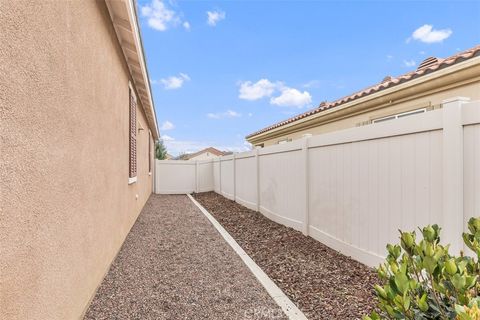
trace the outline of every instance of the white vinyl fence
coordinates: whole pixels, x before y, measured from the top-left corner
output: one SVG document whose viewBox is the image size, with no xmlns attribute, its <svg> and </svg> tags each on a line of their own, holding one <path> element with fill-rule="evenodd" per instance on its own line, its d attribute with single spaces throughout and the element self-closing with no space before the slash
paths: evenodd
<svg viewBox="0 0 480 320">
<path fill-rule="evenodd" d="M 165 160 L 156 160 L 155 177 L 155 193 L 160 194 L 183 194 L 197 192 L 203 192 L 212 191 L 214 188 L 214 183 L 213 168 L 211 160 L 197 161 Z"/>
<path fill-rule="evenodd" d="M 480 216 L 480 103 L 458 98 L 443 102 L 442 109 L 396 120 L 329 133 L 207 161 L 156 161 L 156 193 L 182 193 L 214 191 L 247 207 L 260 212 L 270 219 L 303 232 L 325 244 L 370 266 L 377 266 L 384 258 L 386 243 L 397 242 L 398 229 L 413 230 L 418 226 L 436 223 L 442 227 L 442 241 L 451 243 L 451 252 L 458 252 L 463 246 L 461 235 L 470 216 Z"/>
</svg>

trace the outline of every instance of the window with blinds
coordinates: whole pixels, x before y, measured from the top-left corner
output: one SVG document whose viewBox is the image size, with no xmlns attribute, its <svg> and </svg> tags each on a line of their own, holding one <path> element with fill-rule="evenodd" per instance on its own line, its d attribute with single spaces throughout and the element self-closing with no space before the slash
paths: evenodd
<svg viewBox="0 0 480 320">
<path fill-rule="evenodd" d="M 129 88 L 129 183 L 136 182 L 137 178 L 137 130 L 136 107 L 137 103 L 135 94 L 132 88 Z"/>
</svg>

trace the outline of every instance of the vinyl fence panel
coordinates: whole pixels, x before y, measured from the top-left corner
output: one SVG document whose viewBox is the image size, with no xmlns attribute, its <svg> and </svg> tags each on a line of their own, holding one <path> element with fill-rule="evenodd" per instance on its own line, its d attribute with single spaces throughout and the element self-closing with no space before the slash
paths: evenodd
<svg viewBox="0 0 480 320">
<path fill-rule="evenodd" d="M 214 187 L 213 189 L 216 193 L 221 194 L 220 183 L 220 174 L 221 176 L 220 167 L 220 160 L 218 159 L 214 159 L 213 162 L 213 179 Z"/>
<path fill-rule="evenodd" d="M 205 161 L 198 161 L 197 164 L 197 188 L 196 192 L 205 192 L 214 190 L 214 182 L 213 167 L 213 163 L 210 159 Z"/>
<path fill-rule="evenodd" d="M 255 151 L 250 151 L 237 155 L 236 159 L 235 170 L 235 184 L 236 182 L 235 191 L 235 200 L 239 203 L 251 209 L 256 210 L 257 206 L 257 196 L 256 163 L 257 159 L 256 158 Z"/>
<path fill-rule="evenodd" d="M 406 230 L 413 230 L 418 226 L 443 222 L 441 207 L 442 191 L 441 185 L 438 181 L 442 171 L 441 154 L 441 149 L 435 146 L 441 145 L 441 131 L 432 131 L 407 135 L 311 148 L 309 152 L 310 198 L 309 196 L 310 233 L 313 237 L 349 255 L 362 256 L 363 263 L 374 264 L 381 261 L 385 253 L 385 244 L 397 241 L 399 228 Z"/>
<path fill-rule="evenodd" d="M 189 161 L 161 160 L 156 160 L 155 181 L 155 192 L 161 194 L 182 194 L 195 192 L 196 187 L 196 166 L 195 162 Z"/>
<path fill-rule="evenodd" d="M 480 103 L 470 103 L 465 105 L 463 110 L 464 133 L 463 137 L 464 139 L 464 211 L 464 230 L 467 230 L 467 223 L 470 218 L 474 216 L 480 216 Z"/>
<path fill-rule="evenodd" d="M 233 155 L 222 158 L 220 162 L 220 167 L 221 173 L 220 178 L 221 194 L 225 196 L 225 197 L 229 199 L 234 200 L 234 191 L 235 187 L 234 174 L 234 164 Z"/>
<path fill-rule="evenodd" d="M 436 223 L 442 227 L 442 241 L 451 244 L 451 253 L 457 253 L 464 248 L 461 236 L 470 217 L 480 215 L 480 102 L 467 102 L 464 97 L 445 100 L 441 109 L 395 120 L 313 136 L 291 142 L 224 157 L 205 162 L 156 161 L 156 193 L 182 193 L 213 190 L 254 210 L 277 222 L 301 231 L 325 244 L 370 266 L 377 266 L 386 256 L 385 244 L 398 242 L 398 229 L 413 231 L 419 226 Z"/>
<path fill-rule="evenodd" d="M 302 230 L 304 213 L 306 204 L 304 200 L 305 196 L 305 183 L 303 171 L 305 162 L 301 148 L 302 141 L 297 141 L 290 144 L 280 145 L 267 149 L 261 151 L 259 157 L 260 207 L 260 211 L 273 220 L 298 230 Z"/>
</svg>

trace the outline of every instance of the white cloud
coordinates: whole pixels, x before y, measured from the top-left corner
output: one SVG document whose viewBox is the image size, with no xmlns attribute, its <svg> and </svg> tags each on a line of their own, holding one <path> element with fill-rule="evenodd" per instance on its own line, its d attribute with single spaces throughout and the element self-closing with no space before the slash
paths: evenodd
<svg viewBox="0 0 480 320">
<path fill-rule="evenodd" d="M 321 84 L 319 80 L 312 80 L 308 82 L 304 84 L 303 83 L 303 87 L 308 88 L 319 88 Z"/>
<path fill-rule="evenodd" d="M 248 117 L 252 117 L 253 115 L 253 113 L 248 113 Z"/>
<path fill-rule="evenodd" d="M 253 84 L 251 81 L 246 81 L 240 84 L 240 88 L 239 97 L 240 99 L 249 100 L 257 100 L 262 98 L 271 96 L 278 85 L 271 82 L 267 79 L 262 79 Z"/>
<path fill-rule="evenodd" d="M 274 105 L 282 106 L 295 107 L 302 107 L 312 102 L 312 98 L 310 94 L 306 91 L 302 92 L 293 88 L 285 87 L 281 89 L 281 94 L 277 97 L 272 97 L 269 102 Z"/>
<path fill-rule="evenodd" d="M 163 122 L 160 127 L 160 130 L 166 131 L 174 129 L 175 127 L 173 123 L 167 120 L 168 121 Z"/>
<path fill-rule="evenodd" d="M 419 53 L 420 55 L 424 55 L 427 53 L 424 51 L 420 51 Z"/>
<path fill-rule="evenodd" d="M 433 29 L 433 25 L 425 24 L 414 31 L 411 36 L 407 39 L 407 43 L 411 41 L 412 39 L 426 43 L 437 43 L 443 41 L 452 35 L 453 31 L 449 28 L 445 29 L 438 29 L 440 30 Z"/>
<path fill-rule="evenodd" d="M 188 31 L 189 31 L 191 27 L 189 22 L 188 21 L 184 21 L 186 22 L 182 22 L 184 23 L 182 24 L 184 28 Z"/>
<path fill-rule="evenodd" d="M 221 115 L 220 113 L 208 113 L 207 116 L 208 118 L 215 119 L 220 119 Z"/>
<path fill-rule="evenodd" d="M 219 21 L 224 20 L 226 16 L 225 12 L 216 10 L 212 11 L 207 11 L 207 24 L 211 26 L 216 26 L 216 25 Z"/>
<path fill-rule="evenodd" d="M 244 141 L 243 144 L 247 149 L 248 147 L 248 150 L 251 150 L 253 146 L 252 145 L 252 144 L 247 141 Z"/>
<path fill-rule="evenodd" d="M 209 113 L 208 112 L 207 117 L 213 119 L 232 118 L 241 117 L 241 114 L 235 111 L 231 110 L 227 110 L 226 112 L 214 113 Z"/>
<path fill-rule="evenodd" d="M 240 83 L 239 98 L 246 100 L 258 100 L 265 97 L 270 97 L 270 104 L 279 106 L 302 107 L 312 102 L 312 98 L 309 92 L 305 91 L 302 92 L 294 88 L 288 87 L 282 82 L 272 82 L 267 79 L 262 79 L 254 83 L 251 81 L 247 81 Z M 314 80 L 303 85 L 303 87 L 316 86 L 320 83 Z M 272 97 L 275 93 L 279 94 L 277 97 Z"/>
<path fill-rule="evenodd" d="M 178 25 L 181 21 L 180 17 L 176 13 L 176 12 L 170 9 L 160 0 L 152 0 L 151 3 L 141 7 L 141 14 L 148 19 L 147 21 L 149 26 L 154 29 L 160 31 L 166 31 L 169 27 Z"/>
<path fill-rule="evenodd" d="M 405 66 L 408 67 L 412 67 L 416 65 L 416 62 L 413 60 L 405 60 L 403 61 Z"/>
<path fill-rule="evenodd" d="M 172 137 L 167 135 L 161 135 L 161 139 L 164 141 L 171 141 L 176 140 Z"/>
<path fill-rule="evenodd" d="M 387 61 L 391 61 L 394 57 L 393 55 L 387 55 L 386 58 L 387 56 Z"/>
<path fill-rule="evenodd" d="M 164 89 L 169 90 L 178 89 L 182 87 L 185 81 L 191 81 L 190 77 L 186 74 L 180 72 L 179 76 L 171 76 L 167 78 L 160 79 L 159 81 L 164 87 Z M 156 81 L 152 81 L 152 83 L 159 83 Z"/>
</svg>

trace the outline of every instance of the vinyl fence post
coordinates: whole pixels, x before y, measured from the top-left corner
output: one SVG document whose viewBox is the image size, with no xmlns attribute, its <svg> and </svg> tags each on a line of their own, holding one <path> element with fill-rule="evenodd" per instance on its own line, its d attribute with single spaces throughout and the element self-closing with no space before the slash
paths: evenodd
<svg viewBox="0 0 480 320">
<path fill-rule="evenodd" d="M 256 211 L 259 212 L 260 212 L 260 178 L 259 155 L 259 148 L 256 148 L 255 151 L 255 166 L 256 186 Z"/>
<path fill-rule="evenodd" d="M 454 98 L 442 101 L 443 109 L 443 224 L 442 237 L 446 243 L 451 243 L 450 252 L 455 255 L 458 255 L 460 251 L 464 249 L 462 238 L 464 220 L 463 197 L 463 180 L 464 176 L 463 161 L 464 152 L 463 147 L 463 143 L 462 104 L 469 101 L 469 98 L 461 97 Z"/>
<path fill-rule="evenodd" d="M 233 153 L 233 186 L 233 201 L 236 201 L 236 155 L 237 154 Z"/>
<path fill-rule="evenodd" d="M 199 165 L 198 160 L 195 160 L 195 192 L 198 193 L 199 191 Z"/>
<path fill-rule="evenodd" d="M 222 178 L 221 171 L 222 173 L 221 166 L 221 162 L 222 156 L 220 156 L 219 159 L 219 191 L 220 195 L 223 195 L 222 190 Z"/>
<path fill-rule="evenodd" d="M 214 176 L 215 178 L 214 173 L 214 159 L 212 159 L 211 162 L 211 177 L 210 175 L 211 183 L 211 190 L 210 189 L 209 187 L 209 191 L 211 191 L 216 192 L 215 191 L 215 181 Z"/>
<path fill-rule="evenodd" d="M 304 171 L 303 169 L 304 177 L 304 187 L 305 185 L 304 194 L 305 204 L 303 222 L 303 231 L 302 229 L 303 234 L 308 236 L 309 232 L 309 157 L 308 153 L 309 143 L 309 139 L 310 135 L 305 135 L 303 138 L 303 142 L 302 151 L 304 159 Z"/>
</svg>

